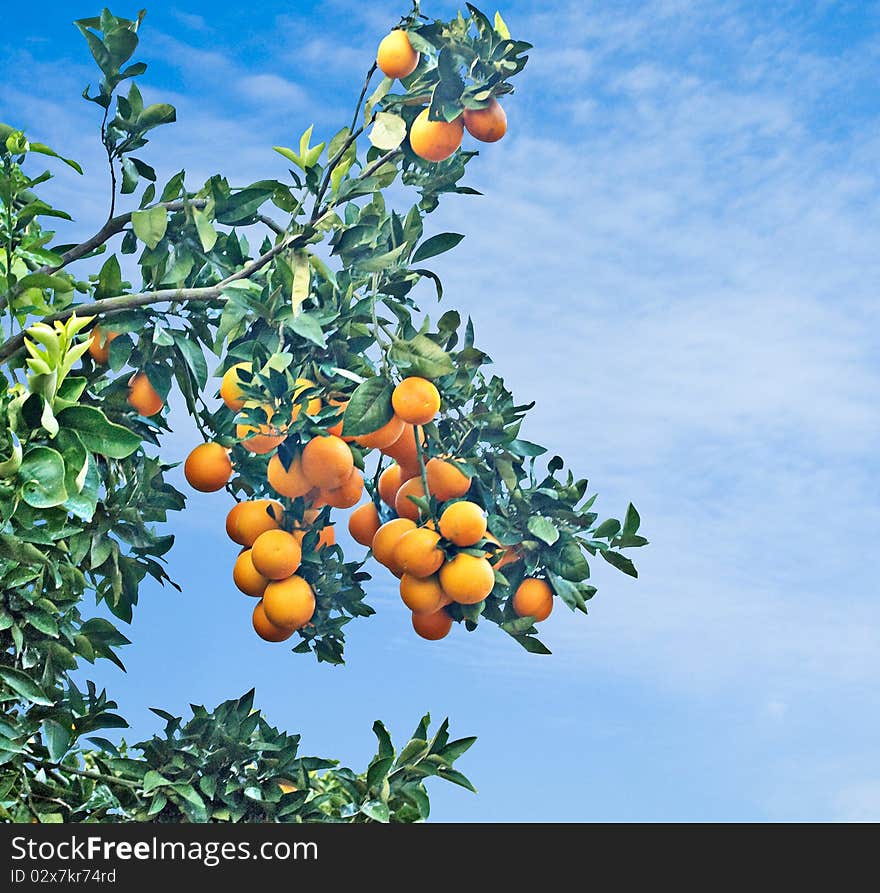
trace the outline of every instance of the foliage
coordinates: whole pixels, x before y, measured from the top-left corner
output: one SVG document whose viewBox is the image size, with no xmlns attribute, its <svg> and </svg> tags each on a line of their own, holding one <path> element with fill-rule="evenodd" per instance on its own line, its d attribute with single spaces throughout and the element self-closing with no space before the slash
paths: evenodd
<svg viewBox="0 0 880 893">
<path fill-rule="evenodd" d="M 3 742 L 4 751 L 24 753 L 34 770 L 23 777 L 12 759 L 0 766 L 0 818 L 13 821 L 164 822 L 408 822 L 426 820 L 431 810 L 424 780 L 433 775 L 474 791 L 468 780 L 453 765 L 475 740 L 471 738 L 449 741 L 447 720 L 429 737 L 430 716 L 423 717 L 407 744 L 397 753 L 382 722 L 373 725 L 379 748 L 366 770 L 359 774 L 331 760 L 298 755 L 300 736 L 286 734 L 271 726 L 253 706 L 253 690 L 210 711 L 193 705 L 193 717 L 185 723 L 164 711 L 153 709 L 166 723 L 164 732 L 129 748 L 98 737 L 87 739 L 98 747 L 74 752 L 73 741 L 97 727 L 125 725 L 121 718 L 109 712 L 116 705 L 90 686 L 70 724 L 55 711 L 43 718 L 43 743 L 31 747 L 15 738 Z"/>
</svg>

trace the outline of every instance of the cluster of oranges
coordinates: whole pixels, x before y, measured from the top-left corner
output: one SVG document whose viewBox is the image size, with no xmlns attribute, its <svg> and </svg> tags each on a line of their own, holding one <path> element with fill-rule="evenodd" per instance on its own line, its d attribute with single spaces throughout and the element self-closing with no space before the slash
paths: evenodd
<svg viewBox="0 0 880 893">
<path fill-rule="evenodd" d="M 449 157 L 460 147 L 465 129 L 475 138 L 484 142 L 496 142 L 505 135 L 507 128 L 506 114 L 496 99 L 492 96 L 483 108 L 475 109 L 466 109 L 452 121 L 429 121 L 429 109 L 422 110 L 414 120 L 410 129 L 409 138 L 411 147 L 416 154 L 427 161 L 438 162 Z M 377 54 L 377 65 L 388 78 L 404 78 L 410 75 L 418 65 L 420 54 L 412 46 L 406 31 L 396 28 L 380 42 Z"/>
<path fill-rule="evenodd" d="M 299 575 L 305 537 L 313 530 L 318 534 L 309 540 L 317 550 L 336 543 L 332 525 L 316 526 L 323 506 L 347 510 L 359 503 L 365 484 L 348 443 L 354 441 L 363 449 L 377 449 L 393 461 L 378 477 L 377 496 L 393 517 L 383 523 L 377 500 L 361 504 L 349 517 L 349 531 L 355 541 L 372 549 L 373 557 L 400 579 L 400 597 L 412 613 L 412 626 L 421 637 L 435 641 L 449 634 L 453 620 L 444 607 L 454 602 L 469 606 L 483 601 L 495 587 L 495 570 L 522 559 L 516 547 L 503 547 L 488 529 L 486 511 L 476 503 L 465 499 L 472 481 L 452 456 L 442 455 L 423 461 L 424 427 L 440 411 L 441 397 L 435 385 L 426 379 L 410 375 L 394 387 L 391 419 L 373 432 L 356 437 L 342 436 L 346 399 L 331 397 L 327 402 L 338 409 L 339 420 L 309 442 L 286 464 L 277 451 L 268 459 L 266 483 L 278 496 L 293 500 L 301 497 L 306 505 L 301 521 L 290 516 L 276 499 L 254 499 L 236 503 L 226 518 L 226 534 L 242 548 L 233 566 L 233 581 L 241 592 L 258 600 L 251 619 L 256 633 L 267 642 L 282 642 L 311 621 L 316 607 L 315 594 L 306 579 Z M 211 441 L 195 447 L 184 462 L 184 474 L 191 487 L 202 492 L 215 492 L 226 486 L 234 472 L 229 449 Z M 236 436 L 245 449 L 260 456 L 271 452 L 286 439 L 289 425 L 276 422 L 272 408 L 263 405 L 266 423 L 237 423 Z M 515 614 L 544 621 L 553 608 L 553 592 L 544 579 L 526 578 L 512 597 Z M 233 365 L 223 376 L 219 395 L 233 413 L 255 404 L 246 399 L 239 371 L 251 372 L 250 362 Z M 129 382 L 129 403 L 144 416 L 154 415 L 164 403 L 141 370 Z M 94 329 L 89 350 L 96 362 L 106 363 L 114 334 Z M 316 416 L 324 407 L 320 396 L 296 401 L 289 420 L 295 422 L 304 406 L 308 416 Z M 315 388 L 313 381 L 299 377 L 294 384 L 293 401 Z M 425 511 L 428 496 L 441 508 L 436 520 Z"/>
</svg>

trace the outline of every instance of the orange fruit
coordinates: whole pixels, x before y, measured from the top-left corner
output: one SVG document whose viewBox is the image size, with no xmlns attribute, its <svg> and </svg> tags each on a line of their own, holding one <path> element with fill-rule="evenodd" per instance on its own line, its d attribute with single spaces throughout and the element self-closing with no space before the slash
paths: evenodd
<svg viewBox="0 0 880 893">
<path fill-rule="evenodd" d="M 157 414 L 163 407 L 164 401 L 153 387 L 145 372 L 137 372 L 129 382 L 127 402 L 142 416 L 147 417 Z"/>
<path fill-rule="evenodd" d="M 452 627 L 452 619 L 443 608 L 431 614 L 417 613 L 412 613 L 412 626 L 416 633 L 421 637 L 430 641 L 435 641 L 444 638 L 450 631 Z"/>
<path fill-rule="evenodd" d="M 373 502 L 367 502 L 360 506 L 351 514 L 348 524 L 349 533 L 355 541 L 361 545 L 369 547 L 376 533 L 382 524 L 377 509 Z"/>
<path fill-rule="evenodd" d="M 392 404 L 396 415 L 405 422 L 414 425 L 424 425 L 433 420 L 439 410 L 441 401 L 439 392 L 435 385 L 426 379 L 416 376 L 406 378 L 397 385 L 392 394 Z"/>
<path fill-rule="evenodd" d="M 447 159 L 460 147 L 463 135 L 463 124 L 461 115 L 452 122 L 429 120 L 429 109 L 425 108 L 414 120 L 410 128 L 409 138 L 411 147 L 414 153 L 427 161 L 438 162 Z"/>
<path fill-rule="evenodd" d="M 233 580 L 238 589 L 246 595 L 257 598 L 261 598 L 266 587 L 270 581 L 254 567 L 250 549 L 245 549 L 238 555 L 233 568 Z"/>
<path fill-rule="evenodd" d="M 300 566 L 302 555 L 300 545 L 292 534 L 280 529 L 270 529 L 259 535 L 254 542 L 251 551 L 251 557 L 255 570 L 270 580 L 280 580 L 290 577 Z"/>
<path fill-rule="evenodd" d="M 281 627 L 271 622 L 266 615 L 263 601 L 261 599 L 255 606 L 252 615 L 252 620 L 253 626 L 259 637 L 269 642 L 280 642 L 290 638 L 294 631 L 293 627 Z"/>
<path fill-rule="evenodd" d="M 545 620 L 553 610 L 553 591 L 545 580 L 534 578 L 526 578 L 519 585 L 513 597 L 512 605 L 515 612 L 519 617 L 532 616 L 537 623 Z"/>
<path fill-rule="evenodd" d="M 88 351 L 95 362 L 101 364 L 107 364 L 109 357 L 109 347 L 111 342 L 118 337 L 120 333 L 114 332 L 103 332 L 100 327 L 95 326 L 92 330 Z"/>
<path fill-rule="evenodd" d="M 382 450 L 394 443 L 403 432 L 404 428 L 404 422 L 395 415 L 388 422 L 372 433 L 354 438 L 359 445 L 368 448 L 376 448 Z"/>
<path fill-rule="evenodd" d="M 461 501 L 450 504 L 443 512 L 439 520 L 440 532 L 444 537 L 457 545 L 464 547 L 473 545 L 485 536 L 487 528 L 487 516 L 485 511 L 475 503 L 467 501 Z"/>
<path fill-rule="evenodd" d="M 381 41 L 378 48 L 376 61 L 378 66 L 386 76 L 393 79 L 406 77 L 414 71 L 418 64 L 419 58 L 419 53 L 413 49 L 406 31 L 396 28 Z"/>
<path fill-rule="evenodd" d="M 351 450 L 341 438 L 333 435 L 314 437 L 305 447 L 302 453 L 302 472 L 313 486 L 322 490 L 331 490 L 341 486 L 346 482 L 354 469 L 354 462 Z"/>
<path fill-rule="evenodd" d="M 344 413 L 349 401 L 336 398 L 332 398 L 328 400 L 329 405 L 333 406 L 338 408 L 340 415 L 339 421 L 326 429 L 327 433 L 337 436 L 342 437 L 342 431 L 344 419 Z M 344 438 L 348 442 L 353 438 Z"/>
<path fill-rule="evenodd" d="M 396 495 L 401 486 L 405 481 L 402 468 L 396 463 L 392 463 L 389 467 L 384 470 L 380 476 L 378 482 L 378 489 L 379 495 L 382 501 L 391 508 L 394 508 Z"/>
<path fill-rule="evenodd" d="M 396 460 L 401 467 L 402 472 L 401 477 L 403 481 L 416 476 L 420 473 L 418 461 L 418 450 L 415 437 L 416 428 L 409 424 L 405 424 L 404 430 L 400 437 L 392 444 L 382 450 L 384 454 Z M 424 435 L 420 428 L 420 443 L 424 446 Z"/>
<path fill-rule="evenodd" d="M 196 490 L 203 492 L 214 492 L 222 489 L 229 480 L 233 471 L 228 452 L 224 447 L 215 443 L 205 443 L 194 448 L 188 456 L 184 465 L 184 475 L 189 484 Z"/>
<path fill-rule="evenodd" d="M 327 525 L 320 530 L 317 546 L 316 549 L 335 545 L 335 528 L 331 525 Z"/>
<path fill-rule="evenodd" d="M 464 125 L 468 132 L 477 139 L 484 142 L 495 142 L 501 139 L 507 131 L 507 120 L 506 113 L 496 98 L 492 97 L 486 107 L 479 109 L 465 109 L 462 116 Z"/>
<path fill-rule="evenodd" d="M 313 397 L 308 399 L 305 403 L 298 403 L 294 405 L 291 415 L 291 422 L 296 421 L 304 405 L 307 415 L 312 416 L 316 415 L 322 410 L 322 400 L 318 397 Z M 303 378 L 297 378 L 295 382 L 295 388 L 293 394 L 293 399 L 296 400 L 302 393 L 311 388 L 315 388 L 315 383 L 309 379 Z"/>
<path fill-rule="evenodd" d="M 266 454 L 283 442 L 286 436 L 285 430 L 270 424 L 274 413 L 273 407 L 263 406 L 267 418 L 267 422 L 256 425 L 249 423 L 240 423 L 236 425 L 236 436 L 247 450 L 259 455 Z"/>
<path fill-rule="evenodd" d="M 415 523 L 407 518 L 398 518 L 390 521 L 381 526 L 376 533 L 370 545 L 375 559 L 398 576 L 402 575 L 402 570 L 399 569 L 394 561 L 394 550 L 401 537 L 406 533 L 416 528 Z"/>
<path fill-rule="evenodd" d="M 413 477 L 403 483 L 397 493 L 395 500 L 395 510 L 399 517 L 408 518 L 413 521 L 418 521 L 420 516 L 420 511 L 418 506 L 409 497 L 421 497 L 425 496 L 424 486 L 421 477 Z"/>
<path fill-rule="evenodd" d="M 426 463 L 426 473 L 429 491 L 438 501 L 443 502 L 463 496 L 470 487 L 471 479 L 451 462 L 439 457 L 434 457 Z"/>
<path fill-rule="evenodd" d="M 220 396 L 226 406 L 234 412 L 240 411 L 244 405 L 244 395 L 242 389 L 242 383 L 238 376 L 238 371 L 243 370 L 248 372 L 252 371 L 252 364 L 248 362 L 240 362 L 229 368 L 222 377 L 220 388 Z"/>
<path fill-rule="evenodd" d="M 350 508 L 358 503 L 363 493 L 364 484 L 362 474 L 355 468 L 347 480 L 341 486 L 321 492 L 328 505 L 341 509 Z"/>
<path fill-rule="evenodd" d="M 437 574 L 423 578 L 404 573 L 400 580 L 400 594 L 405 605 L 415 614 L 428 614 L 437 612 L 450 600 L 441 587 Z"/>
<path fill-rule="evenodd" d="M 304 496 L 311 490 L 312 486 L 302 471 L 301 457 L 295 456 L 286 470 L 281 460 L 277 454 L 270 458 L 267 468 L 267 480 L 269 484 L 279 495 L 294 498 Z"/>
<path fill-rule="evenodd" d="M 418 528 L 403 534 L 398 541 L 393 551 L 393 561 L 404 573 L 421 578 L 430 576 L 439 570 L 445 559 L 445 554 L 439 547 L 440 537 L 437 533 L 426 528 Z"/>
<path fill-rule="evenodd" d="M 515 546 L 503 546 L 494 535 L 487 531 L 486 538 L 501 548 L 503 551 L 497 551 L 492 555 L 488 555 L 490 562 L 496 570 L 500 570 L 504 567 L 520 560 L 523 557 Z"/>
<path fill-rule="evenodd" d="M 314 592 L 306 580 L 295 574 L 282 580 L 270 582 L 265 591 L 262 601 L 267 619 L 277 626 L 290 629 L 299 629 L 311 620 L 316 606 Z"/>
<path fill-rule="evenodd" d="M 244 546 L 250 547 L 261 534 L 269 530 L 278 528 L 283 514 L 283 506 L 275 500 L 262 499 L 239 503 L 228 513 L 226 527 L 227 533 L 234 542 Z"/>
<path fill-rule="evenodd" d="M 460 553 L 442 565 L 439 572 L 440 583 L 443 589 L 452 600 L 462 604 L 474 604 L 483 600 L 491 593 L 495 583 L 494 571 L 487 558 Z"/>
</svg>

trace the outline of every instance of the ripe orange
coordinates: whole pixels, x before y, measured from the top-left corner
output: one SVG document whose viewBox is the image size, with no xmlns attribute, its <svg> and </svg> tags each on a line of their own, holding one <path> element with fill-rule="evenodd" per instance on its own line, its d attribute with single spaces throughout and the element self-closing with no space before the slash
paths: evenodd
<svg viewBox="0 0 880 893">
<path fill-rule="evenodd" d="M 304 405 L 307 415 L 312 416 L 316 415 L 322 410 L 322 400 L 318 397 L 313 397 L 308 399 L 305 403 L 298 403 L 294 405 L 291 415 L 291 422 L 296 421 Z M 311 388 L 315 388 L 315 383 L 309 379 L 303 378 L 297 378 L 295 382 L 295 387 L 292 399 L 296 400 L 302 393 Z"/>
<path fill-rule="evenodd" d="M 362 474 L 355 468 L 347 479 L 341 486 L 321 492 L 328 505 L 341 509 L 350 508 L 358 503 L 362 495 L 364 484 Z"/>
<path fill-rule="evenodd" d="M 452 155 L 460 147 L 463 135 L 463 122 L 461 116 L 450 122 L 429 120 L 429 110 L 427 107 L 415 118 L 410 128 L 409 138 L 411 148 L 415 154 L 428 161 L 437 162 L 444 160 Z"/>
<path fill-rule="evenodd" d="M 537 623 L 545 620 L 550 614 L 553 608 L 553 591 L 545 580 L 534 578 L 526 578 L 519 585 L 514 595 L 512 605 L 515 612 L 519 617 L 532 616 Z"/>
<path fill-rule="evenodd" d="M 231 477 L 233 469 L 227 450 L 219 444 L 213 443 L 205 443 L 194 448 L 188 456 L 184 465 L 184 474 L 189 484 L 195 489 L 202 492 L 214 492 L 222 489 Z"/>
<path fill-rule="evenodd" d="M 304 496 L 311 490 L 312 486 L 302 471 L 301 459 L 297 456 L 291 462 L 289 468 L 285 469 L 281 460 L 276 453 L 269 461 L 267 468 L 267 480 L 269 484 L 279 495 L 294 498 Z"/>
<path fill-rule="evenodd" d="M 492 143 L 501 139 L 507 131 L 507 118 L 503 108 L 493 96 L 487 106 L 481 109 L 465 109 L 463 113 L 464 126 L 471 135 L 480 141 Z"/>
<path fill-rule="evenodd" d="M 412 613 L 412 626 L 416 633 L 421 637 L 430 641 L 435 641 L 444 638 L 450 631 L 452 627 L 452 619 L 443 608 L 431 614 Z"/>
<path fill-rule="evenodd" d="M 384 454 L 396 460 L 401 467 L 402 472 L 401 477 L 404 481 L 419 474 L 418 453 L 415 436 L 416 427 L 407 423 L 400 437 L 392 444 L 382 450 Z M 424 433 L 419 429 L 421 434 L 420 443 L 424 445 Z"/>
<path fill-rule="evenodd" d="M 442 589 L 437 574 L 423 578 L 404 573 L 400 581 L 400 594 L 405 605 L 415 614 L 430 614 L 438 611 L 451 600 Z"/>
<path fill-rule="evenodd" d="M 257 598 L 261 598 L 269 580 L 257 571 L 253 564 L 250 548 L 241 552 L 235 562 L 233 570 L 233 580 L 238 589 L 246 595 Z"/>
<path fill-rule="evenodd" d="M 267 418 L 267 422 L 256 425 L 249 423 L 240 423 L 236 425 L 236 436 L 247 450 L 256 454 L 262 455 L 267 453 L 284 441 L 286 435 L 284 427 L 279 428 L 271 423 L 274 412 L 273 407 L 265 406 L 263 408 Z"/>
<path fill-rule="evenodd" d="M 441 502 L 460 497 L 466 493 L 470 487 L 471 479 L 451 462 L 439 457 L 434 457 L 427 462 L 426 470 L 429 492 Z"/>
<path fill-rule="evenodd" d="M 299 629 L 311 620 L 316 606 L 314 592 L 306 580 L 295 574 L 283 580 L 270 582 L 265 591 L 262 601 L 267 619 L 278 627 Z"/>
<path fill-rule="evenodd" d="M 460 553 L 440 567 L 439 576 L 442 588 L 452 600 L 462 604 L 473 604 L 482 601 L 491 593 L 495 583 L 494 571 L 487 558 Z"/>
<path fill-rule="evenodd" d="M 407 574 L 422 578 L 427 577 L 438 571 L 445 559 L 445 554 L 439 547 L 440 537 L 437 533 L 426 528 L 418 528 L 404 534 L 398 541 L 393 551 L 393 561 Z"/>
<path fill-rule="evenodd" d="M 327 433 L 337 436 L 342 437 L 342 431 L 344 419 L 344 413 L 350 401 L 331 397 L 328 401 L 329 405 L 337 407 L 340 414 L 339 421 L 326 429 Z M 344 438 L 347 443 L 354 438 Z"/>
<path fill-rule="evenodd" d="M 439 410 L 441 401 L 439 392 L 434 384 L 426 379 L 416 376 L 406 378 L 397 385 L 392 394 L 392 404 L 396 415 L 405 422 L 414 425 L 425 425 L 433 419 Z"/>
<path fill-rule="evenodd" d="M 354 468 L 354 461 L 350 448 L 342 439 L 333 435 L 314 437 L 305 447 L 302 453 L 302 472 L 313 486 L 325 490 L 330 490 L 343 485 L 348 479 Z"/>
<path fill-rule="evenodd" d="M 390 521 L 381 526 L 376 533 L 372 541 L 371 546 L 374 558 L 398 576 L 402 575 L 402 570 L 398 568 L 394 560 L 394 550 L 400 538 L 406 533 L 416 528 L 415 523 L 407 518 L 398 518 Z"/>
<path fill-rule="evenodd" d="M 377 65 L 387 77 L 394 79 L 406 77 L 414 71 L 419 61 L 419 53 L 413 49 L 406 31 L 399 29 L 395 29 L 380 42 L 377 53 Z"/>
<path fill-rule="evenodd" d="M 139 372 L 129 381 L 127 402 L 142 416 L 147 417 L 157 414 L 163 407 L 165 403 L 153 386 L 144 372 Z"/>
<path fill-rule="evenodd" d="M 389 467 L 384 470 L 380 476 L 378 482 L 378 490 L 381 500 L 386 503 L 389 507 L 394 508 L 396 495 L 404 481 L 402 469 L 397 463 L 392 463 Z"/>
<path fill-rule="evenodd" d="M 327 525 L 320 530 L 317 546 L 316 549 L 335 545 L 335 528 L 331 525 Z"/>
<path fill-rule="evenodd" d="M 251 552 L 251 557 L 255 570 L 270 580 L 280 580 L 290 577 L 300 566 L 302 555 L 300 545 L 292 534 L 280 529 L 271 529 L 260 534 L 254 542 Z"/>
<path fill-rule="evenodd" d="M 418 521 L 420 516 L 420 511 L 418 506 L 409 497 L 421 497 L 425 496 L 424 486 L 421 477 L 413 477 L 403 483 L 397 493 L 395 500 L 395 510 L 399 517 L 407 518 L 413 521 Z"/>
<path fill-rule="evenodd" d="M 369 547 L 376 533 L 382 524 L 377 509 L 373 502 L 367 502 L 360 506 L 351 514 L 348 524 L 349 533 L 355 541 L 361 545 Z"/>
<path fill-rule="evenodd" d="M 252 371 L 252 364 L 248 362 L 240 362 L 229 368 L 222 377 L 220 388 L 220 397 L 228 408 L 234 412 L 240 411 L 244 405 L 244 395 L 242 389 L 242 383 L 238 376 L 238 371 L 243 370 L 248 372 Z"/>
<path fill-rule="evenodd" d="M 253 626 L 259 637 L 269 642 L 280 642 L 290 638 L 294 631 L 293 627 L 281 627 L 271 622 L 265 612 L 263 600 L 259 600 L 253 609 L 252 620 Z"/>
<path fill-rule="evenodd" d="M 485 511 L 475 503 L 467 501 L 461 501 L 450 504 L 443 512 L 439 520 L 440 532 L 444 537 L 457 545 L 464 547 L 473 545 L 485 536 L 487 528 L 487 516 Z"/>
<path fill-rule="evenodd" d="M 110 343 L 121 333 L 113 332 L 103 332 L 100 327 L 95 326 L 92 330 L 88 351 L 95 362 L 101 364 L 107 364 L 109 357 L 109 351 Z"/>
<path fill-rule="evenodd" d="M 261 534 L 269 530 L 278 528 L 283 514 L 283 506 L 275 500 L 262 499 L 239 503 L 231 509 L 227 517 L 226 527 L 227 533 L 234 542 L 244 546 L 250 547 Z"/>
<path fill-rule="evenodd" d="M 376 448 L 382 450 L 389 446 L 397 440 L 403 432 L 404 428 L 404 422 L 395 415 L 385 424 L 375 431 L 369 434 L 354 438 L 358 444 L 367 448 Z"/>
<path fill-rule="evenodd" d="M 501 548 L 503 551 L 497 551 L 491 556 L 487 555 L 495 570 L 501 570 L 503 567 L 521 560 L 522 556 L 516 546 L 503 546 L 492 533 L 487 531 L 486 538 Z"/>
</svg>

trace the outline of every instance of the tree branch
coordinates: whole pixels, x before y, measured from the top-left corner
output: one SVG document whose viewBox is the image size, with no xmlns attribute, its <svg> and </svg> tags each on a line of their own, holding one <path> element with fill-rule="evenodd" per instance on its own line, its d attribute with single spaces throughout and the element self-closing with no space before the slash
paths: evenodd
<svg viewBox="0 0 880 893">
<path fill-rule="evenodd" d="M 25 761 L 39 767 L 62 772 L 66 772 L 97 781 L 124 786 L 134 790 L 141 790 L 143 784 L 91 770 L 76 768 L 31 757 L 25 757 Z"/>
</svg>

